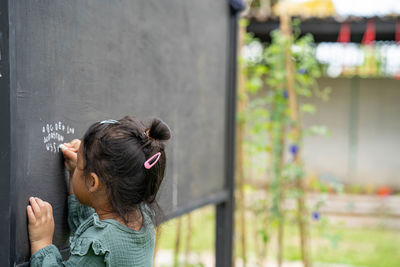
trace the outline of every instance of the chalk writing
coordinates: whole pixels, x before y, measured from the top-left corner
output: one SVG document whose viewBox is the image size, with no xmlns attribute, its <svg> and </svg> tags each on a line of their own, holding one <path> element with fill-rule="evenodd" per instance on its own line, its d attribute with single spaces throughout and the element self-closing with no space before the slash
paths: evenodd
<svg viewBox="0 0 400 267">
<path fill-rule="evenodd" d="M 43 142 L 44 146 L 46 150 L 52 153 L 57 153 L 59 150 L 59 145 L 67 141 L 73 140 L 72 136 L 68 137 L 68 140 L 65 140 L 66 135 L 72 135 L 75 133 L 75 129 L 69 125 L 65 124 L 60 121 L 53 123 L 46 123 L 46 124 L 42 126 Z"/>
</svg>

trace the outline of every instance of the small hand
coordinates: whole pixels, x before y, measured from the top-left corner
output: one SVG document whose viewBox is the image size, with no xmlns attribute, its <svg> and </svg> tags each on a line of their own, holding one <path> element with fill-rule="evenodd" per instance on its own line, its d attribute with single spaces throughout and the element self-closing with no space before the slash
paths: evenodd
<svg viewBox="0 0 400 267">
<path fill-rule="evenodd" d="M 81 142 L 79 139 L 74 139 L 69 143 L 65 143 L 62 145 L 60 147 L 63 153 L 63 155 L 65 159 L 65 165 L 70 174 L 69 177 L 69 194 L 72 195 L 74 194 L 72 183 L 72 179 L 77 165 L 77 156 L 78 152 Z"/>
<path fill-rule="evenodd" d="M 28 224 L 29 238 L 31 246 L 31 256 L 37 251 L 51 244 L 52 244 L 52 240 L 54 231 L 54 221 L 53 216 L 52 207 L 49 203 L 42 200 L 38 198 L 31 197 L 29 200 L 31 204 L 27 206 Z"/>
<path fill-rule="evenodd" d="M 77 153 L 79 149 L 81 141 L 79 139 L 75 139 L 68 143 L 64 143 L 64 144 L 60 146 L 62 152 L 65 159 L 65 165 L 70 174 L 74 174 L 73 173 L 76 167 L 77 161 Z"/>
</svg>

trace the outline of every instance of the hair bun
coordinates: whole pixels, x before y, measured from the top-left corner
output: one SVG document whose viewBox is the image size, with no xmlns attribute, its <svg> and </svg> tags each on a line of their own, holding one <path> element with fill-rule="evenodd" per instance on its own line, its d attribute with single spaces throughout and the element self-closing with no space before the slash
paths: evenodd
<svg viewBox="0 0 400 267">
<path fill-rule="evenodd" d="M 169 127 L 166 123 L 161 120 L 157 118 L 154 118 L 151 123 L 148 131 L 149 137 L 150 137 L 156 140 L 162 141 L 166 141 L 170 139 L 171 137 L 171 131 Z"/>
</svg>

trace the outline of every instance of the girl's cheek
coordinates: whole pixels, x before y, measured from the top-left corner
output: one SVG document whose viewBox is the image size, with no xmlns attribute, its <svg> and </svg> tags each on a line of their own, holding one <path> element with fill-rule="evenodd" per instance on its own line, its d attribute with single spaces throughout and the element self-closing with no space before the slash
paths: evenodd
<svg viewBox="0 0 400 267">
<path fill-rule="evenodd" d="M 77 190 L 76 192 L 76 184 L 75 180 L 76 180 L 75 178 L 72 182 L 72 187 L 75 194 L 76 194 Z"/>
<path fill-rule="evenodd" d="M 81 190 L 77 184 L 76 179 L 73 183 L 73 190 L 76 197 L 79 201 L 80 202 L 83 204 L 82 202 L 81 191 Z"/>
<path fill-rule="evenodd" d="M 80 192 L 78 184 L 78 180 L 80 177 L 79 178 L 77 174 L 76 178 L 75 176 L 72 182 L 73 192 L 74 190 L 75 195 L 78 195 Z"/>
</svg>

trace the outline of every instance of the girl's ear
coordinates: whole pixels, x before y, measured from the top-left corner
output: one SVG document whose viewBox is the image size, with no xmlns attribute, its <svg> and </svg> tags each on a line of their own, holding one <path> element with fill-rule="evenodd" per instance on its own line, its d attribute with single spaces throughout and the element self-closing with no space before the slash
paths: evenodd
<svg viewBox="0 0 400 267">
<path fill-rule="evenodd" d="M 87 180 L 88 191 L 92 193 L 98 191 L 100 187 L 100 182 L 99 178 L 96 173 L 92 172 L 91 171 L 88 181 Z"/>
</svg>

